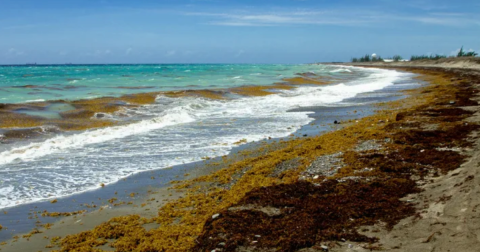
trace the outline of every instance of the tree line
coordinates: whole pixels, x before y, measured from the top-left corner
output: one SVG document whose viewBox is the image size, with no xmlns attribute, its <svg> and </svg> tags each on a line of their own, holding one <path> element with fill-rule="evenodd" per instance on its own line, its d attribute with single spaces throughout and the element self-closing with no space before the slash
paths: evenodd
<svg viewBox="0 0 480 252">
<path fill-rule="evenodd" d="M 447 56 L 446 55 L 434 54 L 436 55 L 430 54 L 432 55 L 413 55 L 410 57 L 410 61 L 423 60 L 427 59 L 428 60 L 437 60 L 443 58 L 447 58 Z M 380 56 L 373 57 L 368 54 L 365 55 L 365 56 L 358 58 L 355 57 L 351 59 L 351 62 L 381 62 L 385 60 Z M 457 54 L 456 57 L 475 57 L 479 54 L 474 51 L 469 51 L 467 52 L 463 50 L 463 45 Z M 394 55 L 392 58 L 393 61 L 396 62 L 403 60 L 402 56 L 398 55 Z M 454 57 L 456 56 L 452 56 L 450 57 Z"/>
</svg>

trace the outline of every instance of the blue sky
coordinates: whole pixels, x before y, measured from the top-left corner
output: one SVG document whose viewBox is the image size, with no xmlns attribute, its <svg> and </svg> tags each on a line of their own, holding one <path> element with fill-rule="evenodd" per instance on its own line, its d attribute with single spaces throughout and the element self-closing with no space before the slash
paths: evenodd
<svg viewBox="0 0 480 252">
<path fill-rule="evenodd" d="M 242 1 L 226 0 L 77 0 L 0 0 L 0 64 L 23 64 L 27 62 L 48 63 L 267 63 L 302 63 L 336 61 L 347 61 L 353 56 L 375 53 L 387 58 L 397 53 L 407 58 L 414 54 L 425 54 L 436 53 L 450 55 L 463 45 L 464 49 L 480 51 L 480 2 L 476 0 L 348 0 L 344 1 L 318 0 L 249 0 Z"/>
</svg>

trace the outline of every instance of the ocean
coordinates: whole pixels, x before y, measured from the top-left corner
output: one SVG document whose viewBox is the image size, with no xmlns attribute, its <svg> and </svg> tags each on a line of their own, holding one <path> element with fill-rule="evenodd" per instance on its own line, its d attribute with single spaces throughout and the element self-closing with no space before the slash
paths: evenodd
<svg viewBox="0 0 480 252">
<path fill-rule="evenodd" d="M 248 85 L 268 85 L 280 81 L 284 78 L 293 77 L 299 73 L 322 73 L 326 71 L 329 75 L 341 77 L 343 69 L 330 69 L 334 72 L 329 71 L 330 67 L 314 65 L 279 65 L 223 64 L 164 64 L 159 65 L 66 65 L 0 66 L 0 88 L 1 94 L 0 103 L 17 103 L 64 99 L 74 100 L 79 99 L 89 99 L 107 96 L 116 96 L 144 92 L 183 90 L 218 89 Z"/>
<path fill-rule="evenodd" d="M 389 70 L 313 64 L 295 65 L 259 65 L 203 64 L 193 65 L 180 64 L 176 65 L 76 65 L 54 66 L 0 66 L 0 103 L 13 103 L 20 104 L 43 101 L 57 104 L 66 100 L 91 99 L 108 96 L 117 97 L 128 94 L 185 90 L 221 90 L 225 99 L 211 99 L 199 96 L 171 97 L 159 93 L 154 103 L 137 107 L 125 107 L 121 114 L 107 113 L 105 119 L 125 122 L 119 125 L 103 128 L 78 131 L 63 131 L 37 139 L 0 144 L 0 210 L 35 202 L 39 202 L 99 189 L 101 184 L 109 185 L 137 173 L 158 170 L 220 156 L 227 154 L 240 143 L 249 143 L 265 139 L 286 137 L 313 121 L 309 107 L 320 107 L 341 108 L 352 104 L 360 106 L 373 100 L 361 99 L 375 93 L 377 98 L 382 96 L 382 89 L 404 89 L 415 84 L 412 74 Z M 322 85 L 308 84 L 298 85 L 293 89 L 270 90 L 273 94 L 262 96 L 241 95 L 230 89 L 245 86 L 262 86 L 275 84 L 299 76 L 328 80 L 330 84 Z M 28 113 L 22 109 L 17 113 Z"/>
</svg>

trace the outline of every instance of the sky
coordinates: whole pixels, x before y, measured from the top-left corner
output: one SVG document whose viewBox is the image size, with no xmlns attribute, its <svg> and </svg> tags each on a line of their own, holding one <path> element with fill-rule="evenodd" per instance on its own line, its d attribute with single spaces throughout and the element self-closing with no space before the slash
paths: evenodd
<svg viewBox="0 0 480 252">
<path fill-rule="evenodd" d="M 405 58 L 421 54 L 454 54 L 462 46 L 467 50 L 480 51 L 480 1 L 476 0 L 313 0 L 92 0 L 0 0 L 0 64 L 22 64 L 35 62 L 39 64 L 88 63 L 301 63 L 347 61 L 354 57 L 375 53 L 385 58 L 398 54 Z"/>
</svg>

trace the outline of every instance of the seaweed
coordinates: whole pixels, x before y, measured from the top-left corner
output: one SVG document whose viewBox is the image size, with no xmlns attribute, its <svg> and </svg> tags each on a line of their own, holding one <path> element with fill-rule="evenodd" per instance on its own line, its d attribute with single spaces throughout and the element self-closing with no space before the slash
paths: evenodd
<svg viewBox="0 0 480 252">
<path fill-rule="evenodd" d="M 447 147 L 456 147 L 454 146 L 467 147 L 473 144 L 467 140 L 467 136 L 473 131 L 478 130 L 480 126 L 475 124 L 461 123 L 453 126 L 448 129 L 442 130 L 433 130 L 429 131 L 423 130 L 409 130 L 397 132 L 393 136 L 394 141 L 398 144 L 422 146 L 424 148 Z"/>
<path fill-rule="evenodd" d="M 420 116 L 427 120 L 439 121 L 444 122 L 451 122 L 460 121 L 469 116 L 473 115 L 475 112 L 465 110 L 460 108 L 437 108 L 435 109 L 427 109 L 405 112 L 398 113 L 396 117 L 396 121 L 405 121 L 406 119 L 413 120 L 413 117 Z"/>
<path fill-rule="evenodd" d="M 458 168 L 465 160 L 466 156 L 454 151 L 446 150 L 427 149 L 415 148 L 408 146 L 404 148 L 398 148 L 395 152 L 381 153 L 355 153 L 349 152 L 344 154 L 344 160 L 349 166 L 351 171 L 359 171 L 367 167 L 373 167 L 378 168 L 376 172 L 369 174 L 378 177 L 387 177 L 394 176 L 400 178 L 409 178 L 413 175 L 423 178 L 428 175 L 440 173 L 445 174 L 451 170 Z M 352 173 L 344 174 L 343 176 L 353 175 Z"/>
<path fill-rule="evenodd" d="M 259 206 L 267 206 L 280 209 L 281 214 L 276 216 L 270 216 L 262 212 L 253 210 L 231 211 L 223 211 L 218 218 L 208 220 L 205 226 L 204 231 L 197 240 L 198 244 L 193 251 L 210 251 L 216 248 L 221 244 L 225 251 L 234 251 L 239 246 L 250 246 L 270 248 L 274 247 L 281 251 L 291 251 L 312 246 L 318 242 L 343 239 L 360 242 L 375 242 L 376 238 L 359 234 L 356 227 L 363 225 L 372 225 L 380 221 L 386 223 L 388 228 L 392 228 L 399 220 L 413 214 L 415 211 L 412 205 L 398 200 L 408 194 L 418 192 L 413 181 L 404 179 L 380 179 L 370 182 L 350 181 L 343 183 L 331 179 L 318 185 L 307 182 L 301 182 L 285 185 L 279 185 L 253 190 L 246 195 L 239 205 L 253 204 Z"/>
</svg>

